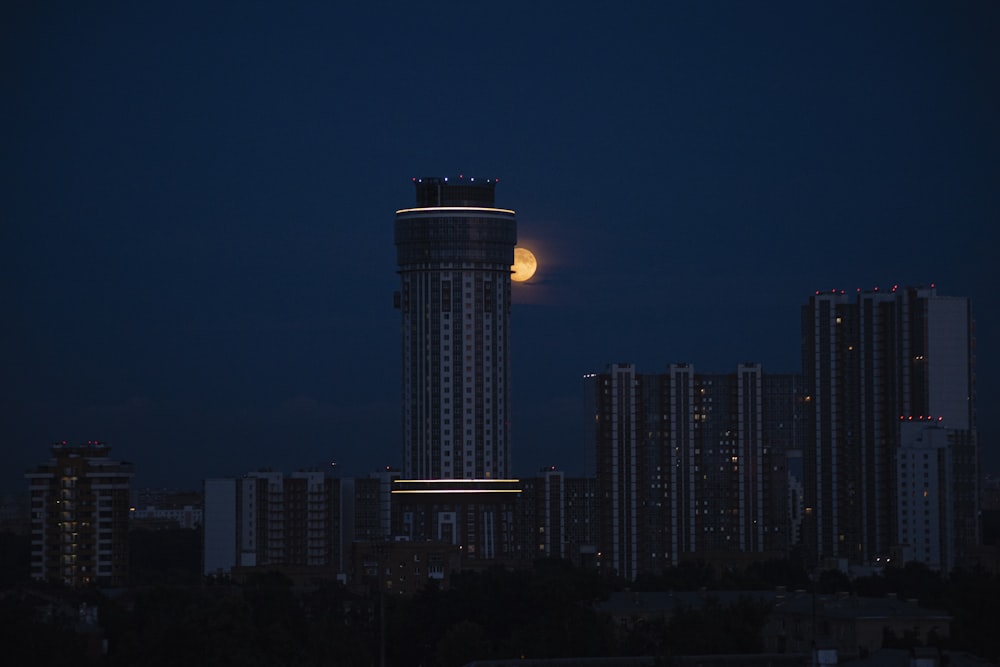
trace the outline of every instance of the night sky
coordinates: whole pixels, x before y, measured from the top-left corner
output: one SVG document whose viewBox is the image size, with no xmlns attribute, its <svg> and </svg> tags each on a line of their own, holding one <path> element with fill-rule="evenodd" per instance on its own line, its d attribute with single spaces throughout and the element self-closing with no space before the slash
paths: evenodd
<svg viewBox="0 0 1000 667">
<path fill-rule="evenodd" d="M 414 204 L 412 177 L 470 175 L 499 178 L 497 205 L 517 210 L 520 243 L 536 252 L 540 267 L 533 282 L 516 286 L 513 319 L 513 467 L 523 477 L 550 463 L 575 474 L 582 471 L 583 374 L 628 361 L 650 374 L 682 361 L 704 372 L 730 372 L 741 361 L 758 361 L 770 372 L 800 371 L 800 309 L 814 290 L 936 283 L 940 295 L 971 296 L 977 323 L 978 417 L 987 469 L 999 470 L 1000 328 L 995 239 L 1000 207 L 1000 3 L 532 2 L 190 3 L 5 2 L 0 10 L 0 83 L 2 90 L 0 281 L 4 319 L 0 349 L 0 491 L 24 491 L 23 470 L 47 460 L 51 441 L 107 440 L 115 457 L 136 463 L 134 486 L 198 487 L 201 479 L 269 467 L 286 472 L 337 462 L 340 473 L 357 476 L 400 461 L 400 315 L 391 305 L 398 282 L 393 241 L 394 211 Z"/>
</svg>

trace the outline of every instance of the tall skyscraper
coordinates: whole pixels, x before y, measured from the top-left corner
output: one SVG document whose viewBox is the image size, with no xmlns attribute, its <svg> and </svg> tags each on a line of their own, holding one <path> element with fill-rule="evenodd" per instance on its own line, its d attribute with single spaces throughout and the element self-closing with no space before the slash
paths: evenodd
<svg viewBox="0 0 1000 667">
<path fill-rule="evenodd" d="M 128 549 L 129 491 L 133 468 L 129 463 L 109 459 L 110 446 L 94 441 L 79 445 L 69 445 L 64 442 L 53 445 L 51 461 L 27 473 L 31 507 L 31 533 L 32 537 L 31 574 L 34 579 L 76 586 L 97 585 L 118 587 L 128 584 Z"/>
<path fill-rule="evenodd" d="M 495 179 L 462 178 L 415 178 L 416 206 L 396 211 L 395 240 L 401 287 L 395 302 L 402 313 L 402 340 L 403 474 L 409 479 L 501 479 L 508 476 L 510 464 L 510 346 L 511 268 L 516 237 L 515 211 L 494 207 Z"/>
<path fill-rule="evenodd" d="M 415 541 L 434 540 L 460 546 L 464 558 L 493 563 L 517 558 L 514 513 L 519 481 L 510 478 L 510 342 L 511 275 L 516 239 L 515 211 L 497 208 L 494 203 L 495 179 L 459 178 L 415 178 L 416 206 L 396 212 L 395 240 L 401 287 L 395 301 L 402 314 L 403 478 L 392 483 L 394 535 Z"/>
<path fill-rule="evenodd" d="M 975 410 L 974 339 L 969 299 L 938 296 L 932 287 L 864 291 L 851 295 L 843 291 L 817 292 L 802 310 L 803 373 L 809 404 L 803 454 L 804 509 L 803 544 L 814 558 L 835 557 L 858 563 L 875 563 L 899 551 L 899 519 L 897 502 L 900 447 L 900 420 L 933 418 L 941 427 L 965 432 L 955 440 L 975 445 Z"/>
</svg>

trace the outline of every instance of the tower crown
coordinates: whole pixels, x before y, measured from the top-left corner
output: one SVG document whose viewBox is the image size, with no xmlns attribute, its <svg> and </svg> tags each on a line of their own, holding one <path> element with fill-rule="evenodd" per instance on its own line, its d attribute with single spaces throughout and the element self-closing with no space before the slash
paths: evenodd
<svg viewBox="0 0 1000 667">
<path fill-rule="evenodd" d="M 413 181 L 416 187 L 416 206 L 421 207 L 454 206 L 492 207 L 494 203 L 494 190 L 498 179 L 467 177 L 461 175 L 456 179 L 450 179 L 446 177 L 436 177 L 414 178 Z"/>
</svg>

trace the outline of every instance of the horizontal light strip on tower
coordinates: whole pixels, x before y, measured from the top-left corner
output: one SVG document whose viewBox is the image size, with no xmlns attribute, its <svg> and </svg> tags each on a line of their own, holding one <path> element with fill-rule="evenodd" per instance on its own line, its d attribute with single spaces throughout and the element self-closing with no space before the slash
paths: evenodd
<svg viewBox="0 0 1000 667">
<path fill-rule="evenodd" d="M 514 215 L 515 211 L 507 209 L 492 208 L 484 207 L 420 207 L 416 208 L 410 208 L 397 210 L 396 214 L 412 213 L 417 212 L 440 211 L 456 212 L 463 211 L 474 211 L 500 213 Z"/>
</svg>

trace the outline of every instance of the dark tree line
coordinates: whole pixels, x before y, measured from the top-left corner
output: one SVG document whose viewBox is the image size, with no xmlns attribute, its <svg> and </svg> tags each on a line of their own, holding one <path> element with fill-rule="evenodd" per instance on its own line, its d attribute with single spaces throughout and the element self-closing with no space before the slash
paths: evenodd
<svg viewBox="0 0 1000 667">
<path fill-rule="evenodd" d="M 951 638 L 941 638 L 941 648 L 966 650 L 986 658 L 1000 659 L 1000 634 L 992 627 L 1000 616 L 1000 581 L 987 573 L 958 570 L 946 578 L 916 563 L 853 580 L 834 570 L 810 579 L 803 570 L 785 561 L 758 563 L 738 571 L 717 571 L 700 563 L 688 563 L 631 583 L 632 590 L 709 590 L 701 607 L 680 609 L 670 618 L 635 619 L 620 625 L 594 605 L 625 584 L 559 561 L 542 560 L 530 569 L 454 573 L 446 590 L 433 586 L 410 598 L 372 592 L 359 595 L 334 582 L 307 592 L 295 592 L 290 581 L 278 573 L 261 574 L 242 585 L 198 581 L 190 586 L 190 564 L 167 563 L 166 572 L 150 564 L 144 577 L 151 584 L 110 599 L 96 590 L 67 591 L 51 585 L 41 592 L 97 605 L 108 646 L 107 656 L 83 658 L 88 648 L 69 605 L 46 618 L 39 617 L 37 604 L 17 586 L 7 587 L 0 599 L 0 626 L 5 628 L 5 664 L 66 664 L 72 656 L 80 665 L 238 665 L 275 667 L 282 665 L 376 665 L 384 654 L 387 664 L 449 667 L 484 658 L 542 658 L 623 655 L 672 656 L 711 653 L 750 653 L 761 650 L 761 631 L 770 607 L 749 596 L 726 605 L 711 596 L 711 590 L 765 590 L 779 586 L 880 597 L 892 593 L 953 615 Z M 148 543 L 133 552 L 161 559 L 159 541 L 174 538 L 146 535 Z M 904 646 L 913 638 L 887 637 L 890 644 Z"/>
<path fill-rule="evenodd" d="M 531 571 L 507 571 L 499 568 L 481 572 L 465 572 L 453 576 L 449 590 L 443 591 L 433 587 L 410 599 L 390 600 L 388 632 L 391 648 L 391 664 L 460 665 L 477 658 L 568 657 L 609 655 L 615 652 L 615 632 L 610 620 L 594 611 L 593 603 L 606 595 L 605 583 L 595 575 L 571 567 L 560 561 L 539 561 Z"/>
<path fill-rule="evenodd" d="M 880 597 L 891 593 L 900 598 L 916 600 L 920 606 L 943 610 L 952 616 L 950 637 L 939 642 L 942 648 L 966 651 L 994 661 L 1000 660 L 1000 635 L 995 628 L 1000 617 L 1000 578 L 980 570 L 956 569 L 946 576 L 931 570 L 921 563 L 911 562 L 900 568 L 889 568 L 876 576 L 853 579 L 850 584 L 858 595 Z"/>
<path fill-rule="evenodd" d="M 276 573 L 261 575 L 242 586 L 228 584 L 196 587 L 160 586 L 136 593 L 128 601 L 103 599 L 100 611 L 110 648 L 104 665 L 147 667 L 178 665 L 318 666 L 322 665 L 378 665 L 383 654 L 388 665 L 458 666 L 475 659 L 583 657 L 617 655 L 677 655 L 691 653 L 752 652 L 760 649 L 760 635 L 767 609 L 748 599 L 726 606 L 712 600 L 701 609 L 683 609 L 670 620 L 619 627 L 594 604 L 609 594 L 609 581 L 560 561 L 540 561 L 530 570 L 495 569 L 454 574 L 446 591 L 432 585 L 411 598 L 374 593 L 359 596 L 334 583 L 310 592 L 295 594 L 290 581 Z"/>
<path fill-rule="evenodd" d="M 110 644 L 106 665 L 133 665 L 137 667 L 220 665 L 275 667 L 286 665 L 370 665 L 374 663 L 372 649 L 374 642 L 371 606 L 365 599 L 349 594 L 343 587 L 333 584 L 307 594 L 295 596 L 289 581 L 280 574 L 270 573 L 255 578 L 243 586 L 224 585 L 199 587 L 157 587 L 137 594 L 132 601 L 132 611 L 126 611 L 120 602 L 108 600 L 101 610 L 101 616 Z"/>
<path fill-rule="evenodd" d="M 201 527 L 194 529 L 162 529 L 158 530 L 136 529 L 130 530 L 128 535 L 129 549 L 129 576 L 132 586 L 167 585 L 186 585 L 199 584 L 201 580 L 201 567 L 203 536 L 203 531 Z"/>
</svg>

